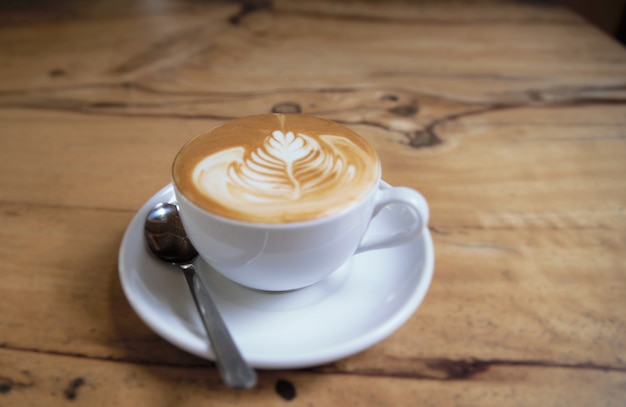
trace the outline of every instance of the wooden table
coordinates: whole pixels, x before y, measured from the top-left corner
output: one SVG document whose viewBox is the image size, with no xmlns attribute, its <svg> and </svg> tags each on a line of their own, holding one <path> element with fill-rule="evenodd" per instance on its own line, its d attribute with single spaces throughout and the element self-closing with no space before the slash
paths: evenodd
<svg viewBox="0 0 626 407">
<path fill-rule="evenodd" d="M 626 54 L 624 47 L 566 9 L 541 2 L 458 3 L 282 1 L 230 2 L 125 2 L 121 1 L 20 5 L 16 1 L 0 6 L 0 333 L 0 406 L 109 405 L 184 406 L 210 405 L 293 406 L 623 406 L 626 401 Z M 169 182 L 170 163 L 179 147 L 190 137 L 228 118 L 273 111 L 310 113 L 339 121 L 361 132 L 379 151 L 387 182 L 419 188 L 430 202 L 436 256 L 434 281 L 423 304 L 405 325 L 384 341 L 352 357 L 312 369 L 261 372 L 258 388 L 247 391 L 226 390 L 212 364 L 183 352 L 156 335 L 134 314 L 121 289 L 117 263 L 121 238 L 132 217 L 148 198 Z"/>
</svg>

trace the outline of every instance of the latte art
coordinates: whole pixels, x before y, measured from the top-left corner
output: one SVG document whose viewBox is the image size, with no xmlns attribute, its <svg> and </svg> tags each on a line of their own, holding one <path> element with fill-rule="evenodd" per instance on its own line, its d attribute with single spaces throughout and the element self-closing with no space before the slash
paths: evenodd
<svg viewBox="0 0 626 407">
<path fill-rule="evenodd" d="M 236 147 L 210 156 L 199 163 L 194 172 L 194 179 L 204 193 L 211 195 L 217 186 L 223 193 L 214 195 L 224 195 L 222 200 L 233 200 L 233 206 L 241 199 L 258 203 L 291 203 L 305 196 L 317 193 L 320 189 L 337 188 L 348 184 L 355 178 L 355 166 L 347 163 L 347 158 L 342 148 L 355 148 L 346 144 L 345 138 L 321 135 L 321 143 L 304 134 L 284 133 L 277 129 L 264 140 L 263 146 L 249 153 L 242 148 Z M 226 174 L 219 174 L 222 168 L 226 168 Z M 226 184 L 218 186 L 218 182 Z"/>
<path fill-rule="evenodd" d="M 229 131 L 229 123 L 214 129 L 215 143 L 223 148 L 211 147 L 193 166 L 189 174 L 192 188 L 187 192 L 175 165 L 174 178 L 182 192 L 198 205 L 216 214 L 236 219 L 268 223 L 292 222 L 319 218 L 339 211 L 369 193 L 377 181 L 379 173 L 378 162 L 374 151 L 354 133 L 342 126 L 320 119 L 303 116 L 270 115 L 252 117 L 257 120 L 263 116 L 276 127 L 252 128 L 240 127 L 236 135 Z M 326 132 L 334 128 L 341 130 L 332 134 Z M 310 128 L 311 122 L 323 126 Z M 222 139 L 218 134 L 221 130 L 226 136 Z M 210 140 L 207 134 L 206 146 Z"/>
<path fill-rule="evenodd" d="M 346 160 L 339 151 L 333 148 L 333 136 L 322 136 L 327 148 L 323 149 L 321 144 L 307 135 L 290 132 L 284 133 L 277 129 L 273 134 L 265 139 L 263 146 L 258 148 L 247 157 L 242 157 L 242 162 L 232 163 L 229 168 L 229 179 L 233 186 L 232 190 L 238 190 L 245 194 L 252 200 L 257 200 L 261 202 L 280 202 L 298 199 L 303 195 L 313 192 L 318 188 L 334 182 L 348 182 L 354 177 L 354 166 L 344 164 Z M 338 140 L 343 139 L 334 137 Z"/>
</svg>

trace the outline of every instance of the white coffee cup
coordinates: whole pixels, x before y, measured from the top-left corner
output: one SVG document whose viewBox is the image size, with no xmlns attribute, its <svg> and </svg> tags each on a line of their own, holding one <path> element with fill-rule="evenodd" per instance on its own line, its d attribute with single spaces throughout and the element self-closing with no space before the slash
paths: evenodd
<svg viewBox="0 0 626 407">
<path fill-rule="evenodd" d="M 380 180 L 380 171 L 373 171 L 375 178 L 357 199 L 331 214 L 324 214 L 312 219 L 280 222 L 252 221 L 232 218 L 210 211 L 211 206 L 203 207 L 192 201 L 189 191 L 183 192 L 174 174 L 174 189 L 183 224 L 190 239 L 202 258 L 220 273 L 235 282 L 254 289 L 274 291 L 294 290 L 319 282 L 339 268 L 357 253 L 401 244 L 417 237 L 428 224 L 429 210 L 426 200 L 418 191 L 404 187 L 390 187 Z M 382 208 L 392 204 L 399 204 L 409 209 L 414 215 L 414 221 L 404 229 L 377 236 L 369 235 L 364 239 L 370 222 Z M 204 135 L 205 143 L 211 143 L 211 135 Z M 373 165 L 380 165 L 376 156 Z M 304 134 L 307 129 L 298 129 Z M 282 212 L 289 210 L 287 205 Z"/>
</svg>

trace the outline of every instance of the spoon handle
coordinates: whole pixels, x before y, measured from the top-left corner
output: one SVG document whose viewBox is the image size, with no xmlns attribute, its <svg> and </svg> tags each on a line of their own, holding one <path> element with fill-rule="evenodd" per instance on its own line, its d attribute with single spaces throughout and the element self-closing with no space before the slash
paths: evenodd
<svg viewBox="0 0 626 407">
<path fill-rule="evenodd" d="M 201 281 L 192 264 L 183 264 L 179 266 L 184 273 L 187 282 L 200 315 L 214 352 L 216 365 L 225 383 L 232 388 L 250 388 L 256 385 L 257 378 L 256 373 L 244 360 L 207 289 Z"/>
</svg>

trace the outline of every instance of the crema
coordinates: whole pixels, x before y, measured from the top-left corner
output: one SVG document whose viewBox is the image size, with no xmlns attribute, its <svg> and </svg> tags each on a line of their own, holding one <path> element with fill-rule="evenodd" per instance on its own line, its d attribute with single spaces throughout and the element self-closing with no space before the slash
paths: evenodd
<svg viewBox="0 0 626 407">
<path fill-rule="evenodd" d="M 180 151 L 174 161 L 172 174 L 175 185 L 188 199 L 201 208 L 216 215 L 240 221 L 262 223 L 287 223 L 313 220 L 336 214 L 359 201 L 377 185 L 380 175 L 380 163 L 374 150 L 361 136 L 346 127 L 328 120 L 300 114 L 267 114 L 236 119 L 222 124 L 188 142 Z"/>
</svg>

